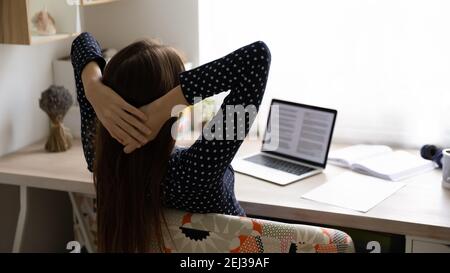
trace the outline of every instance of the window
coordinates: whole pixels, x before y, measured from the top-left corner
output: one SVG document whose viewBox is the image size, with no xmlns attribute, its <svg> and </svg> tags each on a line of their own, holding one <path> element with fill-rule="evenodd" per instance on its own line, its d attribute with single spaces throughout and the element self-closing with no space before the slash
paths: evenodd
<svg viewBox="0 0 450 273">
<path fill-rule="evenodd" d="M 382 143 L 405 146 L 418 146 L 428 143 L 450 146 L 450 16 L 450 1 L 440 0 L 392 0 L 380 1 L 358 0 L 314 0 L 199 0 L 200 64 L 221 56 L 232 50 L 255 40 L 264 40 L 272 50 L 272 68 L 266 96 L 259 121 L 259 126 L 264 126 L 269 103 L 273 97 L 333 108 L 339 111 L 334 140 L 348 142 Z"/>
</svg>

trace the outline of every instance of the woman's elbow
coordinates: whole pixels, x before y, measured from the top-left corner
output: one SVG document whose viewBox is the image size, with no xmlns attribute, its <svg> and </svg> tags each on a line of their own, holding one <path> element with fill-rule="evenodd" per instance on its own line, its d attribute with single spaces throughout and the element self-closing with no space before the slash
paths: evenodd
<svg viewBox="0 0 450 273">
<path fill-rule="evenodd" d="M 261 41 L 258 41 L 254 43 L 254 44 L 256 48 L 260 53 L 261 55 L 260 60 L 261 62 L 269 67 L 270 67 L 271 61 L 271 53 L 269 48 L 265 42 Z"/>
</svg>

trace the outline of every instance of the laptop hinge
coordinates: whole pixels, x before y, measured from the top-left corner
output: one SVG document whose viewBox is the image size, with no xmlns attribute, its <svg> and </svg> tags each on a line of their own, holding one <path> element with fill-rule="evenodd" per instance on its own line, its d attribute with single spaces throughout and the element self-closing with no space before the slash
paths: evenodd
<svg viewBox="0 0 450 273">
<path fill-rule="evenodd" d="M 267 156 L 281 160 L 292 163 L 299 165 L 306 166 L 310 168 L 321 170 L 324 168 L 316 166 L 312 165 L 306 163 L 293 160 L 289 159 L 279 156 L 274 155 L 263 151 L 259 152 L 265 156 Z"/>
</svg>

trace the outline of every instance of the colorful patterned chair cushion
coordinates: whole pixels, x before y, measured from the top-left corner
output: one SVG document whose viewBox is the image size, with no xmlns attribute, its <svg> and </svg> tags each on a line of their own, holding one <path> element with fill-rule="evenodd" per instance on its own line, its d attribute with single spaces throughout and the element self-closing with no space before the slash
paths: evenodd
<svg viewBox="0 0 450 273">
<path fill-rule="evenodd" d="M 291 224 L 251 218 L 216 214 L 194 214 L 175 210 L 167 209 L 165 214 L 167 223 L 167 229 L 164 233 L 164 240 L 167 253 L 218 253 L 342 253 L 354 252 L 353 240 L 345 233 L 338 230 L 307 225 Z M 95 248 L 96 227 L 95 214 L 93 207 L 94 199 L 77 194 L 75 199 L 76 205 L 81 212 L 83 219 L 75 221 L 75 230 L 76 240 L 82 244 L 86 243 L 80 230 L 82 224 L 88 230 L 90 243 Z"/>
</svg>

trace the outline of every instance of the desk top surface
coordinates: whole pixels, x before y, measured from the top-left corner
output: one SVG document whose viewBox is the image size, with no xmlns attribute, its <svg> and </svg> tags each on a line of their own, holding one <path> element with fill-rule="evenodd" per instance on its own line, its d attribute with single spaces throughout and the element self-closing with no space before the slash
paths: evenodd
<svg viewBox="0 0 450 273">
<path fill-rule="evenodd" d="M 301 195 L 328 181 L 333 177 L 348 170 L 329 165 L 323 173 L 312 177 L 286 186 L 280 186 L 237 173 L 235 187 L 237 197 L 248 214 L 252 215 L 312 223 L 323 225 L 329 225 L 431 238 L 450 241 L 450 191 L 442 188 L 441 183 L 441 171 L 435 170 L 404 181 L 407 185 L 366 213 L 364 213 L 303 199 Z M 63 153 L 46 153 L 43 148 L 43 143 L 38 143 L 6 156 L 0 158 L 0 183 L 14 185 L 24 185 L 32 187 L 56 190 L 94 194 L 92 176 L 87 170 L 83 156 L 80 141 L 75 141 L 72 149 Z M 246 141 L 237 155 L 241 156 L 258 151 L 260 146 L 258 141 Z M 339 147 L 334 145 L 331 149 Z"/>
</svg>

